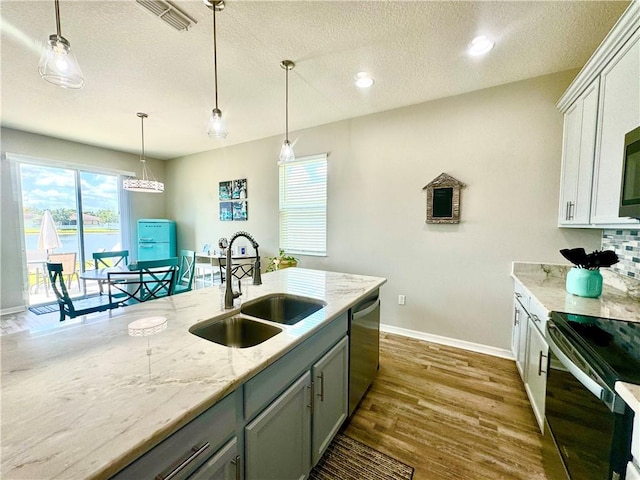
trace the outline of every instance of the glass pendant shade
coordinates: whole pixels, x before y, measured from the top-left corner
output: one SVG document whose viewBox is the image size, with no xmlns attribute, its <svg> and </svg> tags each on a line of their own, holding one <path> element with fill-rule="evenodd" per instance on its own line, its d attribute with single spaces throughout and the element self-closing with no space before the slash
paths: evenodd
<svg viewBox="0 0 640 480">
<path fill-rule="evenodd" d="M 79 65 L 75 56 L 70 50 L 70 46 L 67 40 L 54 34 L 50 36 L 47 48 L 43 51 L 39 65 L 39 72 L 42 78 L 47 81 L 58 86 L 71 89 L 80 89 L 84 84 L 84 78 Z"/>
<path fill-rule="evenodd" d="M 224 119 L 223 119 L 221 110 L 214 108 L 208 124 L 207 131 L 208 137 L 219 139 L 223 139 L 227 137 L 228 133 Z"/>
<path fill-rule="evenodd" d="M 289 162 L 295 160 L 295 156 L 292 144 L 288 140 L 284 140 L 280 153 L 279 158 L 280 162 Z"/>
<path fill-rule="evenodd" d="M 60 22 L 59 0 L 55 0 L 56 33 L 49 36 L 48 44 L 43 50 L 40 60 L 38 69 L 40 74 L 43 79 L 51 83 L 64 88 L 75 89 L 81 88 L 84 84 L 84 78 L 81 70 L 75 55 L 71 52 L 70 43 L 62 36 Z"/>
</svg>

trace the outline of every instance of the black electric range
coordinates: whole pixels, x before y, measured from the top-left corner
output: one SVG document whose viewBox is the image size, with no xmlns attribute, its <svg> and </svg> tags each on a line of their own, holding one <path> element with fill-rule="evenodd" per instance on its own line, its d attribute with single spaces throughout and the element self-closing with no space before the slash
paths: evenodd
<svg viewBox="0 0 640 480">
<path fill-rule="evenodd" d="M 619 381 L 640 384 L 640 323 L 621 320 L 558 312 L 552 312 L 553 322 L 580 352 L 593 368 L 597 370 L 609 387 L 614 388 L 615 382 Z"/>
<path fill-rule="evenodd" d="M 549 345 L 546 385 L 545 414 L 546 425 L 553 440 L 550 451 L 561 460 L 563 475 L 554 474 L 551 478 L 565 478 L 573 480 L 624 480 L 627 464 L 631 458 L 631 441 L 634 413 L 615 391 L 615 381 L 621 381 L 640 384 L 640 323 L 559 312 L 553 312 L 547 323 L 546 338 Z"/>
</svg>

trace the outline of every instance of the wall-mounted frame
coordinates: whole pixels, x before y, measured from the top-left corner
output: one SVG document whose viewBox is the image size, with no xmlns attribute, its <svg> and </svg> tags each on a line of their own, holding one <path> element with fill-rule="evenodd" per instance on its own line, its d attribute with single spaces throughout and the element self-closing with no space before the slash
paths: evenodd
<svg viewBox="0 0 640 480">
<path fill-rule="evenodd" d="M 466 186 L 461 182 L 448 174 L 442 173 L 422 189 L 427 192 L 426 207 L 426 223 L 443 224 L 456 224 L 460 222 L 460 211 L 461 189 Z"/>
<path fill-rule="evenodd" d="M 247 179 L 242 179 L 232 180 L 219 182 L 219 221 L 244 221 L 248 220 L 247 183 Z"/>
</svg>

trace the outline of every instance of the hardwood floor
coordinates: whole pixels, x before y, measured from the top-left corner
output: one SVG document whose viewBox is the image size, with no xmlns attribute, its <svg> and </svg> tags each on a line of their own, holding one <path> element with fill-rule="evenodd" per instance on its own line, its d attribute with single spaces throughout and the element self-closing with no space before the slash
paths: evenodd
<svg viewBox="0 0 640 480">
<path fill-rule="evenodd" d="M 381 332 L 380 370 L 374 383 L 345 429 L 346 434 L 415 468 L 414 480 L 458 479 L 463 480 L 492 480 L 501 479 L 546 480 L 541 457 L 542 439 L 514 362 L 490 356 Z"/>
</svg>

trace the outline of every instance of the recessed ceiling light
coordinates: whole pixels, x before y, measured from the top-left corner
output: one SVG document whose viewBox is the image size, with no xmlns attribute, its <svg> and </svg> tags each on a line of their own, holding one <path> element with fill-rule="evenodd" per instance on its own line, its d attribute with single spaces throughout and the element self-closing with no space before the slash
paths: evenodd
<svg viewBox="0 0 640 480">
<path fill-rule="evenodd" d="M 374 83 L 374 79 L 370 77 L 370 75 L 366 72 L 359 72 L 355 77 L 355 85 L 359 88 L 367 88 L 371 87 Z"/>
<path fill-rule="evenodd" d="M 490 51 L 494 47 L 495 43 L 487 37 L 484 34 L 473 39 L 469 46 L 468 53 L 473 56 L 477 56 L 482 55 Z"/>
</svg>

